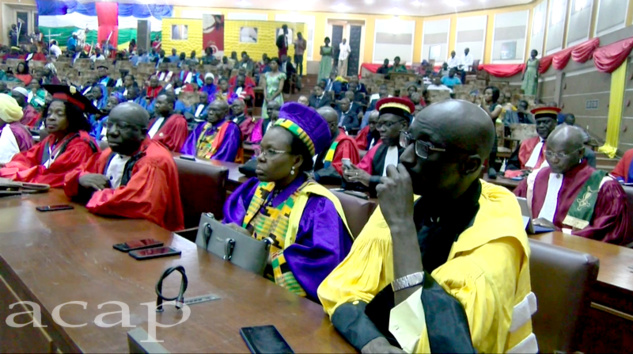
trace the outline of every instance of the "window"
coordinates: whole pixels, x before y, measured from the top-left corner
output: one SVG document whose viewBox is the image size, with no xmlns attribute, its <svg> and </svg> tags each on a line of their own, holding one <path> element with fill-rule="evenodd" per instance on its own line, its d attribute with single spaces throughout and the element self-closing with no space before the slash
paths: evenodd
<svg viewBox="0 0 633 354">
<path fill-rule="evenodd" d="M 172 25 L 171 38 L 173 40 L 187 40 L 188 38 L 188 25 Z"/>
<path fill-rule="evenodd" d="M 258 28 L 254 27 L 241 27 L 240 30 L 240 42 L 243 43 L 257 43 L 258 39 Z"/>
</svg>

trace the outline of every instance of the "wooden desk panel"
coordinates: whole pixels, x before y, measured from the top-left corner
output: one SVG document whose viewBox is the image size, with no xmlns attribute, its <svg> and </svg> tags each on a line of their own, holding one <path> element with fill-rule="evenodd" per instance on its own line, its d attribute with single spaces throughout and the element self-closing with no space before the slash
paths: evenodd
<svg viewBox="0 0 633 354">
<path fill-rule="evenodd" d="M 99 314 L 121 310 L 113 304 L 98 310 L 98 305 L 110 301 L 125 302 L 130 308 L 130 324 L 148 329 L 148 308 L 140 303 L 156 301 L 154 286 L 163 270 L 173 265 L 184 265 L 190 282 L 185 297 L 212 293 L 219 296 L 219 300 L 191 306 L 191 317 L 184 323 L 168 329 L 158 329 L 157 336 L 171 352 L 247 352 L 246 347 L 239 334 L 239 327 L 270 324 L 275 325 L 293 348 L 298 351 L 319 352 L 349 352 L 353 350 L 336 332 L 319 305 L 294 295 L 264 278 L 245 271 L 199 249 L 192 243 L 145 220 L 128 220 L 104 218 L 89 214 L 83 207 L 77 206 L 75 210 L 44 213 L 35 212 L 34 205 L 57 204 L 63 196 L 60 190 L 54 190 L 47 194 L 0 201 L 0 213 L 4 214 L 8 210 L 15 214 L 22 213 L 13 225 L 3 217 L 0 233 L 0 274 L 16 292 L 21 300 L 35 301 L 41 305 L 43 320 L 48 334 L 62 351 L 113 352 L 124 352 L 128 351 L 126 333 L 130 328 L 121 327 L 101 328 L 93 322 Z M 153 237 L 181 250 L 182 256 L 142 261 L 136 261 L 128 255 L 112 249 L 113 244 L 133 239 Z M 75 328 L 61 327 L 53 323 L 51 315 L 55 307 L 70 301 L 87 301 L 87 310 L 78 305 L 63 306 L 61 316 L 67 323 L 76 324 L 87 323 L 85 327 Z M 176 323 L 181 315 L 170 306 L 156 318 L 162 323 Z M 164 294 L 175 294 L 180 282 L 178 274 L 174 274 L 164 284 Z M 17 339 L 20 330 L 6 327 L 5 335 Z M 120 315 L 109 315 L 104 320 L 110 323 L 120 321 Z M 2 318 L 16 311 L 5 307 L 0 310 Z M 26 226 L 28 230 L 19 230 L 20 226 Z"/>
</svg>

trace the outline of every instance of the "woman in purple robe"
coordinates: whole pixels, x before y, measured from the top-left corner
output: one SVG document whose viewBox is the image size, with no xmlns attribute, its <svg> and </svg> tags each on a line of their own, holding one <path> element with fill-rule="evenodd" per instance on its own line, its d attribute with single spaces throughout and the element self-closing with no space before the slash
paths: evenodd
<svg viewBox="0 0 633 354">
<path fill-rule="evenodd" d="M 273 242 L 270 249 L 267 269 L 265 275 L 279 285 L 296 294 L 318 301 L 316 291 L 321 282 L 348 254 L 353 240 L 348 228 L 340 202 L 331 192 L 311 179 L 307 174 L 312 168 L 312 157 L 328 147 L 331 139 L 327 123 L 314 109 L 292 102 L 282 106 L 274 126 L 268 129 L 261 143 L 261 152 L 257 158 L 256 178 L 250 179 L 231 194 L 224 207 L 224 223 L 231 224 L 233 228 L 260 240 L 270 238 Z"/>
<path fill-rule="evenodd" d="M 23 115 L 22 109 L 12 97 L 6 94 L 0 94 L 0 167 L 10 161 L 14 155 L 20 152 L 25 151 L 31 148 L 33 144 L 33 139 L 28 129 L 19 122 Z"/>
</svg>

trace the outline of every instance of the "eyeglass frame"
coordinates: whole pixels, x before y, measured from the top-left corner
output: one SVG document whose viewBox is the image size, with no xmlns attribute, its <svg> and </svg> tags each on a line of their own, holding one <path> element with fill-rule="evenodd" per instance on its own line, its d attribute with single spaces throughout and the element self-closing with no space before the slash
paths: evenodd
<svg viewBox="0 0 633 354">
<path fill-rule="evenodd" d="M 422 159 L 428 159 L 429 153 L 430 151 L 437 152 L 447 152 L 447 149 L 435 147 L 431 142 L 424 141 L 419 139 L 413 139 L 410 133 L 406 131 L 401 131 L 399 138 L 399 144 L 401 148 L 406 148 L 412 144 L 414 144 L 414 149 L 416 156 Z M 418 151 L 419 147 L 417 146 L 421 146 L 423 150 L 421 151 L 425 151 L 424 155 Z"/>
<path fill-rule="evenodd" d="M 269 157 L 272 158 L 285 154 L 290 154 L 290 152 L 283 150 L 277 150 L 269 148 L 270 149 L 260 150 L 256 157 L 260 157 L 267 158 Z"/>
<path fill-rule="evenodd" d="M 570 157 L 574 154 L 581 151 L 582 150 L 584 150 L 584 147 L 582 147 L 569 153 L 558 152 L 554 153 L 549 150 L 545 150 L 545 155 L 550 158 L 554 157 L 559 161 Z"/>
<path fill-rule="evenodd" d="M 400 123 L 402 123 L 406 120 L 404 119 L 400 119 L 402 120 L 388 122 L 384 122 L 382 123 L 378 121 L 375 125 L 376 125 L 376 129 L 379 129 L 384 126 L 384 127 L 388 129 L 392 127 L 394 125 Z"/>
</svg>

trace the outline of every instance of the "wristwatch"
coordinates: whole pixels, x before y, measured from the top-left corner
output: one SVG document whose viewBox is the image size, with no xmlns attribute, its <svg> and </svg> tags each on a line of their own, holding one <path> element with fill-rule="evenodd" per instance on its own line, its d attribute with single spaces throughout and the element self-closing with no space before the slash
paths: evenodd
<svg viewBox="0 0 633 354">
<path fill-rule="evenodd" d="M 394 292 L 395 292 L 422 284 L 424 277 L 424 272 L 416 272 L 394 280 L 391 285 Z"/>
</svg>

